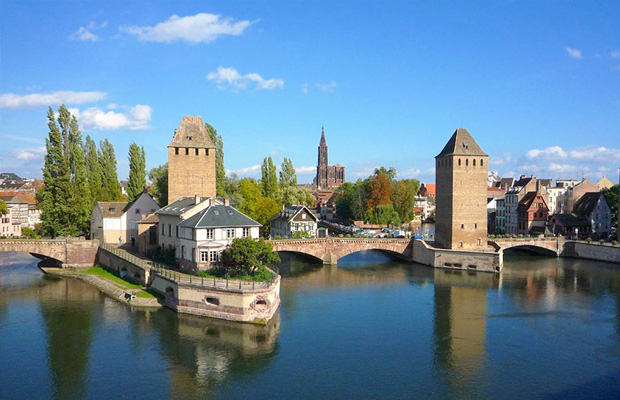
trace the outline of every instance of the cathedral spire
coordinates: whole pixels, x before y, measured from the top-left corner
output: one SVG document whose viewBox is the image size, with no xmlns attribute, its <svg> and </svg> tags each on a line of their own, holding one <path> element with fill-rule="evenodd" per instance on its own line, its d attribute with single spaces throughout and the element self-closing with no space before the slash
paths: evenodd
<svg viewBox="0 0 620 400">
<path fill-rule="evenodd" d="M 326 146 L 326 141 L 324 131 L 324 125 L 322 125 L 322 133 L 320 142 L 320 146 Z"/>
</svg>

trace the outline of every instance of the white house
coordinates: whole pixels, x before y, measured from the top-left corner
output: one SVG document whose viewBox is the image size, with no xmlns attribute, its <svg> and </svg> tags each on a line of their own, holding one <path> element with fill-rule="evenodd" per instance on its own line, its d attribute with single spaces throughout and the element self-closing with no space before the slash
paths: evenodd
<svg viewBox="0 0 620 400">
<path fill-rule="evenodd" d="M 275 238 L 278 236 L 284 238 L 288 238 L 298 236 L 304 236 L 313 238 L 317 237 L 318 219 L 306 206 L 300 205 L 293 205 L 284 209 L 270 220 L 270 230 L 271 238 Z"/>
<path fill-rule="evenodd" d="M 222 251 L 228 247 L 235 238 L 243 238 L 250 237 L 258 240 L 260 224 L 228 204 L 211 204 L 206 208 L 178 224 L 180 248 L 177 252 L 180 266 L 184 270 L 192 272 L 199 270 L 211 269 L 220 263 Z"/>
<path fill-rule="evenodd" d="M 145 190 L 133 202 L 97 202 L 91 215 L 91 239 L 97 239 L 104 243 L 112 243 L 121 244 L 128 243 L 135 246 L 138 235 L 138 229 L 137 222 L 142 219 L 144 215 L 155 212 L 159 207 L 152 197 Z"/>
</svg>

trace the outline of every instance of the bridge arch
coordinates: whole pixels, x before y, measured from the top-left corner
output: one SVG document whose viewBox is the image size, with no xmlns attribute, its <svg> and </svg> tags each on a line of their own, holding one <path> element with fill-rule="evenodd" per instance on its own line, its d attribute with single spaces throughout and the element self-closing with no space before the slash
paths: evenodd
<svg viewBox="0 0 620 400">
<path fill-rule="evenodd" d="M 280 254 L 281 253 L 286 253 L 291 254 L 302 255 L 316 262 L 322 263 L 323 261 L 324 260 L 315 254 L 312 254 L 308 252 L 295 250 L 288 249 L 286 250 L 273 250 L 276 252 Z"/>
<path fill-rule="evenodd" d="M 370 249 L 355 249 L 352 251 L 339 257 L 336 261 L 337 262 L 355 254 L 366 252 L 374 252 L 389 256 L 391 258 L 396 260 L 400 259 L 401 261 L 404 257 L 403 254 L 390 249 L 376 248 Z"/>
<path fill-rule="evenodd" d="M 542 255 L 551 256 L 557 256 L 559 251 L 555 248 L 542 244 L 523 244 L 518 244 L 505 247 L 502 246 L 502 250 L 505 252 L 508 250 L 523 250 L 531 252 Z"/>
</svg>

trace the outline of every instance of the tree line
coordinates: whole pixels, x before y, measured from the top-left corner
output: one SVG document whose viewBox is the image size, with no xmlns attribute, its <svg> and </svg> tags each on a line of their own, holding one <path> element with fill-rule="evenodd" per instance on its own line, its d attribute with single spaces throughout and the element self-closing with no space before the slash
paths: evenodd
<svg viewBox="0 0 620 400">
<path fill-rule="evenodd" d="M 43 177 L 44 184 L 37 196 L 38 205 L 41 215 L 40 233 L 51 237 L 88 235 L 90 228 L 90 217 L 96 201 L 111 201 L 132 200 L 146 188 L 145 154 L 143 148 L 134 143 L 130 145 L 129 156 L 130 171 L 128 182 L 127 197 L 123 197 L 117 173 L 117 162 L 113 146 L 106 138 L 98 144 L 88 135 L 83 142 L 77 120 L 64 105 L 60 105 L 57 115 L 50 106 L 47 116 L 49 133 L 46 139 L 46 153 L 44 158 Z"/>
<path fill-rule="evenodd" d="M 341 185 L 334 194 L 336 207 L 336 216 L 343 221 L 350 221 L 357 220 L 375 224 L 387 225 L 397 227 L 414 219 L 414 199 L 420 187 L 420 182 L 416 179 L 396 179 L 397 173 L 394 168 L 379 167 L 375 169 L 373 174 L 364 180 L 360 179 L 354 183 L 347 182 Z"/>
</svg>

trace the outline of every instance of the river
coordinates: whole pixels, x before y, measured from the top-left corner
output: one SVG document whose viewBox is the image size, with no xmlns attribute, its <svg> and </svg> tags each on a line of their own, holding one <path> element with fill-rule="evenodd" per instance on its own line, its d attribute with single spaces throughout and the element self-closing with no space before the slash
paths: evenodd
<svg viewBox="0 0 620 400">
<path fill-rule="evenodd" d="M 0 253 L 0 399 L 142 399 L 146 398 L 213 399 L 377 399 L 421 398 L 442 399 L 620 398 L 620 266 L 582 260 L 547 258 L 524 255 L 506 256 L 505 268 L 500 275 L 439 270 L 389 260 L 379 253 L 369 252 L 348 256 L 339 267 L 324 267 L 296 258 L 286 258 L 281 267 L 283 276 L 280 311 L 268 326 L 264 327 L 179 315 L 167 309 L 137 310 L 116 302 L 79 280 L 47 277 L 36 266 L 37 259 L 18 253 Z"/>
</svg>

